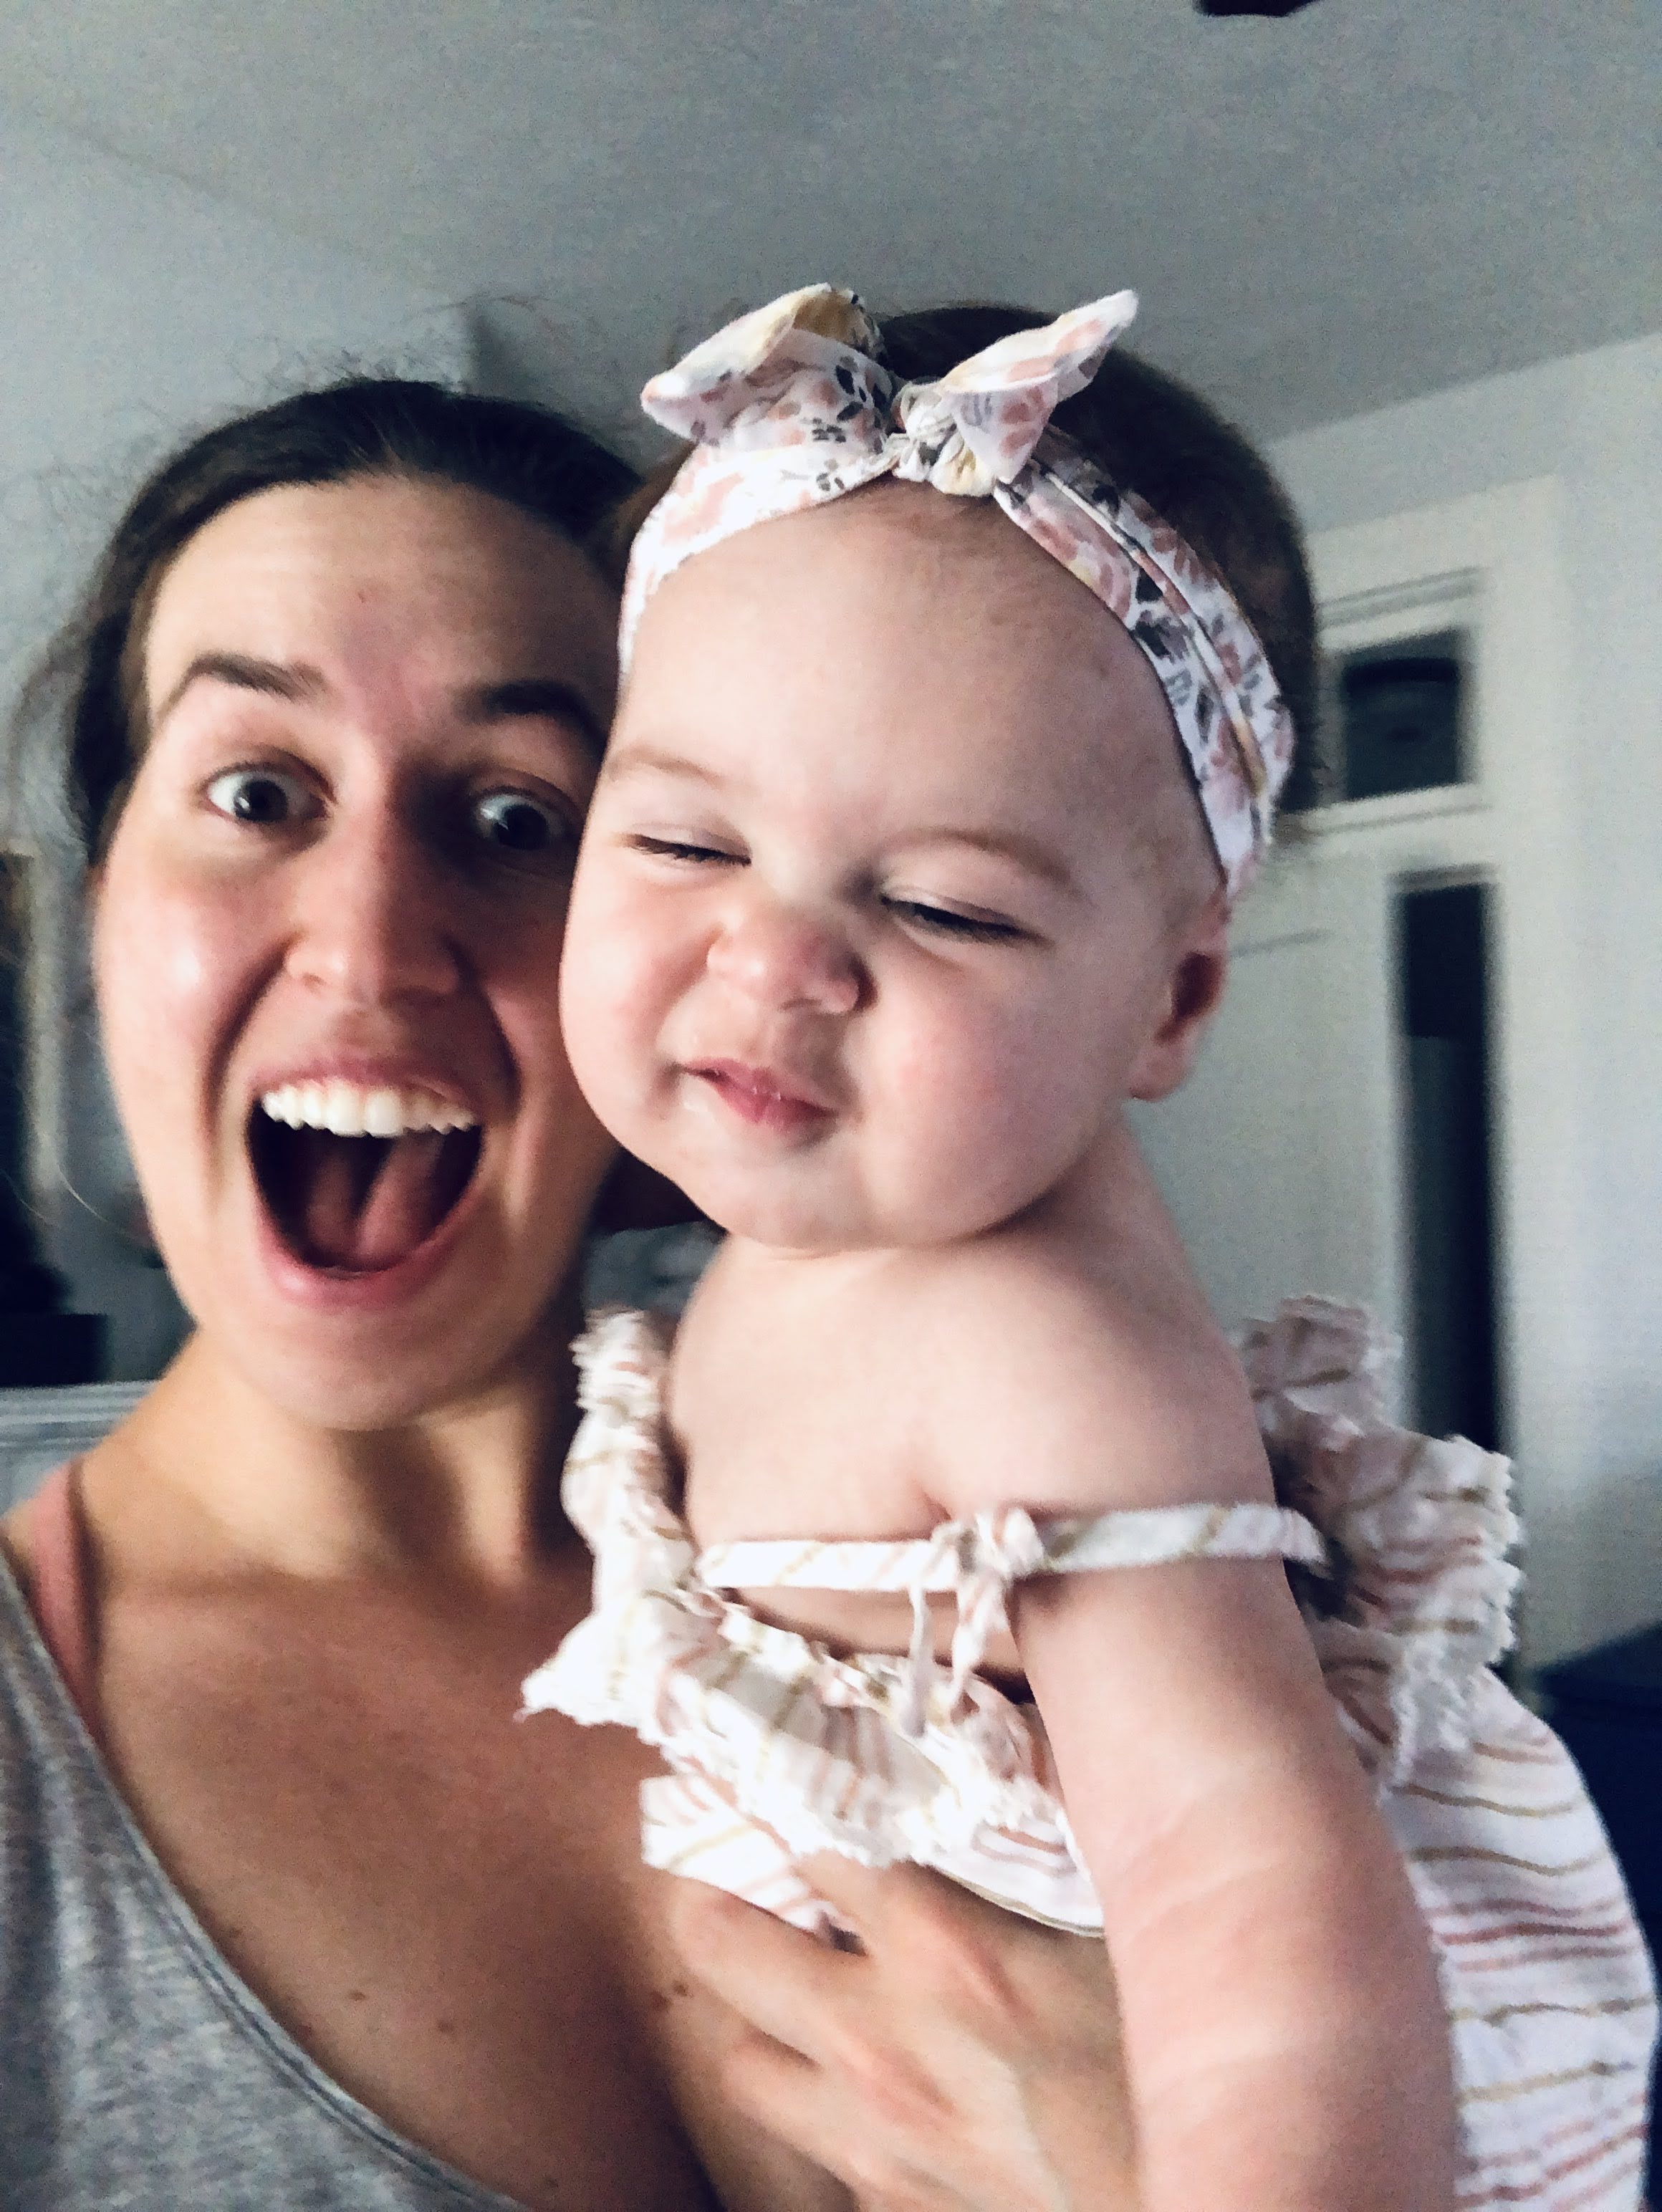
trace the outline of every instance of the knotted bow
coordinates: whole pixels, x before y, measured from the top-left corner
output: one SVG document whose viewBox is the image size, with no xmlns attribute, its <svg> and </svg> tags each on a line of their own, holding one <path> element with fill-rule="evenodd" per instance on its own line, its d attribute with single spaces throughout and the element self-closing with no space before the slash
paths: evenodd
<svg viewBox="0 0 1662 2212">
<path fill-rule="evenodd" d="M 1275 801 L 1292 761 L 1293 724 L 1257 635 L 1223 582 L 1137 495 L 1114 486 L 1050 421 L 1056 406 L 1087 386 L 1136 312 L 1135 295 L 1125 290 L 995 343 L 934 382 L 898 386 L 880 362 L 879 331 L 854 294 L 821 284 L 793 293 L 730 324 L 644 388 L 645 411 L 695 448 L 636 538 L 624 595 L 619 647 L 626 666 L 640 615 L 652 593 L 682 563 L 744 529 L 825 503 L 889 474 L 956 496 L 991 497 L 1012 520 L 1107 605 L 1148 658 L 1166 696 L 1229 892 L 1242 890 L 1269 840 Z"/>
<path fill-rule="evenodd" d="M 991 1635 L 1009 1626 L 1005 1597 L 1011 1584 L 1044 1570 L 1045 1552 L 1030 1514 L 1020 1506 L 977 1515 L 971 1522 L 944 1522 L 919 1550 L 918 1563 L 908 1589 L 914 1618 L 907 1661 L 907 1690 L 898 1723 L 903 1733 L 916 1737 L 922 1733 L 936 1675 L 928 1594 L 946 1585 L 956 1598 L 957 1615 L 951 1650 L 947 1709 L 959 1711 L 969 1674 L 980 1662 Z"/>
</svg>

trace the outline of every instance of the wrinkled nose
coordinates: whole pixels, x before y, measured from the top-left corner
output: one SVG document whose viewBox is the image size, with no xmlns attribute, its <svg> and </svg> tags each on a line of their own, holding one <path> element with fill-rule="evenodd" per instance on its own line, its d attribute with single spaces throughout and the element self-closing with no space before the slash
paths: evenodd
<svg viewBox="0 0 1662 2212">
<path fill-rule="evenodd" d="M 854 1012 L 861 997 L 861 973 L 852 945 L 835 925 L 808 911 L 769 899 L 748 899 L 711 944 L 706 965 L 714 978 L 770 1011 L 798 1007 L 836 1017 Z"/>
<path fill-rule="evenodd" d="M 390 815 L 338 825 L 307 858 L 295 881 L 292 933 L 284 968 L 292 977 L 350 1006 L 367 1009 L 415 998 L 442 996 L 458 988 L 464 969 L 443 872 L 414 830 Z"/>
</svg>

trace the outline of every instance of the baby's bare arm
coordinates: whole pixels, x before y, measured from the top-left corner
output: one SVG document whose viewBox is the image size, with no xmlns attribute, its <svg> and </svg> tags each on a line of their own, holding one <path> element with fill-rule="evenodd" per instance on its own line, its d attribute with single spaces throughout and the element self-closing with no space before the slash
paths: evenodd
<svg viewBox="0 0 1662 2212">
<path fill-rule="evenodd" d="M 1123 2013 L 1127 2061 L 1138 2123 L 1144 2212 L 1444 2212 L 1452 2201 L 1453 2118 L 1446 2033 L 1422 1923 L 1358 1765 L 1340 1734 L 1280 1570 L 1273 1563 L 1190 1562 L 1171 1567 L 1032 1583 L 1017 1598 L 1017 1642 L 1053 1742 L 1068 1811 L 1101 1897 Z"/>
<path fill-rule="evenodd" d="M 1278 1561 L 1191 1561 L 1032 1581 L 1012 1600 L 1017 1649 L 1052 1741 L 1068 1813 L 1100 1897 L 1121 2002 L 1147 2212 L 1447 2212 L 1453 2189 L 1452 2090 L 1446 2029 L 1425 1932 L 1401 1864 L 1322 1684 L 1312 1647 Z M 1017 1255 L 1019 1264 L 967 1291 L 959 1322 L 965 1363 L 953 1380 L 951 1451 L 941 1471 L 943 1511 L 1017 1502 L 1040 1516 L 1272 1496 L 1245 1380 L 1201 1307 L 1178 1296 L 1131 1304 L 1119 1280 L 1084 1282 Z"/>
</svg>

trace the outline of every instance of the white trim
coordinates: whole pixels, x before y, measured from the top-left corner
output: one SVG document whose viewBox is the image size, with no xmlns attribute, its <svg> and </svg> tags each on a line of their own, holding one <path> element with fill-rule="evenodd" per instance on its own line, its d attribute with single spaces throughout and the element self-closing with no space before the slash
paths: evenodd
<svg viewBox="0 0 1662 2212">
<path fill-rule="evenodd" d="M 1582 1049 L 1567 746 L 1571 695 L 1559 487 L 1543 477 L 1316 536 L 1311 546 L 1318 598 L 1338 639 L 1353 645 L 1427 634 L 1427 623 L 1464 629 L 1471 639 L 1470 740 L 1475 748 L 1473 781 L 1443 790 L 1333 806 L 1303 817 L 1300 831 L 1319 854 L 1372 854 L 1380 870 L 1381 904 L 1397 882 L 1478 878 L 1493 886 L 1492 1080 L 1500 1380 L 1505 1443 L 1518 1463 L 1520 1497 L 1551 1522 L 1553 1472 L 1573 1463 L 1586 1367 L 1586 1215 L 1579 1176 L 1576 1072 Z"/>
<path fill-rule="evenodd" d="M 1431 787 L 1365 799 L 1342 800 L 1321 805 L 1297 817 L 1300 835 L 1324 841 L 1344 831 L 1371 829 L 1424 818 L 1464 815 L 1482 810 L 1490 803 L 1479 785 L 1463 783 Z"/>
</svg>

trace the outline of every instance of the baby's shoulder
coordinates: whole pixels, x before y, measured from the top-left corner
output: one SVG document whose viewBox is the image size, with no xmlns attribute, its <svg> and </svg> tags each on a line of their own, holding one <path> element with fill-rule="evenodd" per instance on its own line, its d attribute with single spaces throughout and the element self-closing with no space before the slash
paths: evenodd
<svg viewBox="0 0 1662 2212">
<path fill-rule="evenodd" d="M 1154 1352 L 1162 1333 L 1109 1276 L 1048 1239 L 1012 1228 L 909 1258 L 906 1269 L 892 1284 L 894 1300 L 937 1334 L 943 1353 L 951 1348 L 954 1363 L 991 1375 L 1012 1369 L 1036 1381 L 1066 1382 L 1085 1376 L 1104 1376 L 1123 1361 Z"/>
<path fill-rule="evenodd" d="M 1135 1304 L 1111 1281 L 1032 1240 L 990 1238 L 938 1258 L 918 1278 L 910 1335 L 932 1403 L 932 1428 L 948 1469 L 940 1502 L 950 1510 L 1008 1498 L 1057 1512 L 1268 1496 L 1268 1478 L 1245 1384 L 1223 1339 L 1180 1326 Z"/>
</svg>

